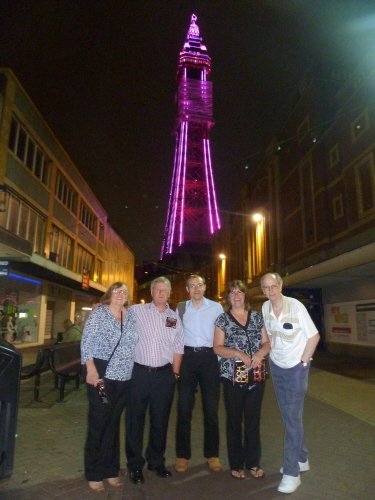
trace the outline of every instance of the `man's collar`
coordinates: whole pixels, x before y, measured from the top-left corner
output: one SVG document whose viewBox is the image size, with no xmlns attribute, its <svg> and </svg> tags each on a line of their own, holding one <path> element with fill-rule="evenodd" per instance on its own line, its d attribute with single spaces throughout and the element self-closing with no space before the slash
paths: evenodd
<svg viewBox="0 0 375 500">
<path fill-rule="evenodd" d="M 189 299 L 186 303 L 186 307 L 194 307 L 192 308 L 196 309 L 195 305 L 192 299 Z M 204 296 L 203 297 L 199 307 L 204 306 L 202 305 L 207 305 L 209 303 L 208 299 Z"/>
<path fill-rule="evenodd" d="M 169 304 L 167 303 L 165 304 L 164 311 L 161 311 L 158 308 L 152 300 L 149 304 L 150 306 L 151 307 L 155 309 L 160 312 L 163 312 L 169 309 Z"/>
</svg>

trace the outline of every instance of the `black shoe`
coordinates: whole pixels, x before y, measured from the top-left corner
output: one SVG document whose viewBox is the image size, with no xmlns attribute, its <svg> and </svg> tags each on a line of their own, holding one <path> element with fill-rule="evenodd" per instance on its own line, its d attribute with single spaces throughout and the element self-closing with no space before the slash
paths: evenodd
<svg viewBox="0 0 375 500">
<path fill-rule="evenodd" d="M 144 483 L 144 478 L 142 470 L 138 469 L 131 471 L 129 475 L 131 481 L 135 484 L 139 484 Z"/>
<path fill-rule="evenodd" d="M 148 465 L 148 470 L 153 471 L 155 472 L 157 476 L 164 478 L 170 477 L 173 474 L 168 470 L 166 469 L 164 465 L 158 466 L 154 466 Z"/>
</svg>

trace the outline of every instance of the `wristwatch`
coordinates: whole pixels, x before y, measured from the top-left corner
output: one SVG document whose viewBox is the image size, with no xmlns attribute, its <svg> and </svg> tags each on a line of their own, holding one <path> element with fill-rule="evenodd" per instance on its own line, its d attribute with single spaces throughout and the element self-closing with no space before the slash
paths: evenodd
<svg viewBox="0 0 375 500">
<path fill-rule="evenodd" d="M 308 363 L 301 360 L 301 364 L 305 367 L 309 366 L 308 365 Z"/>
</svg>

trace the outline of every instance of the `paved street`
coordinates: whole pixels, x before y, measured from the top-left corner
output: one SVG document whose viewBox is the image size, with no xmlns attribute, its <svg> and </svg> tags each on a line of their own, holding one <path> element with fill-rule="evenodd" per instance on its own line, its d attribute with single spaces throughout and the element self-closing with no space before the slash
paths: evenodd
<svg viewBox="0 0 375 500">
<path fill-rule="evenodd" d="M 231 499 L 248 498 L 267 499 L 280 498 L 284 495 L 275 491 L 281 477 L 279 470 L 281 464 L 283 431 L 272 387 L 272 382 L 268 381 L 263 408 L 262 423 L 263 456 L 262 465 L 267 473 L 265 479 L 255 480 L 249 476 L 243 481 L 234 480 L 229 475 L 226 453 L 224 426 L 225 422 L 224 409 L 221 404 L 221 457 L 226 470 L 221 473 L 209 473 L 202 455 L 202 423 L 200 403 L 197 399 L 193 425 L 193 455 L 188 473 L 182 474 L 174 473 L 171 479 L 162 479 L 145 470 L 145 485 L 133 485 L 126 476 L 123 487 L 118 490 L 108 487 L 104 493 L 91 493 L 83 476 L 83 447 L 86 429 L 86 401 L 84 384 L 78 391 L 73 390 L 74 384 L 68 384 L 65 403 L 57 403 L 58 392 L 53 389 L 53 379 L 49 372 L 42 376 L 41 403 L 33 403 L 33 380 L 22 381 L 15 462 L 12 478 L 0 482 L 0 496 L 1 500 L 20 499 L 48 499 L 52 498 L 79 499 L 99 498 L 132 500 L 185 499 Z M 291 496 L 296 499 L 362 500 L 375 498 L 375 379 L 373 370 L 361 379 L 339 375 L 316 368 L 311 368 L 310 387 L 305 406 L 305 421 L 310 453 L 311 471 L 302 474 L 302 486 Z M 167 465 L 172 466 L 174 462 L 175 408 L 171 416 L 167 455 Z M 123 455 L 122 462 L 125 474 L 125 459 Z"/>
</svg>

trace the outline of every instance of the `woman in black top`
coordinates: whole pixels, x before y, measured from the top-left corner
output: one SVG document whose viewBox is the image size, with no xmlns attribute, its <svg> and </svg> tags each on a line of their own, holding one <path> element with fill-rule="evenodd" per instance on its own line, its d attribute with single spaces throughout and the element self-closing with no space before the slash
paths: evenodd
<svg viewBox="0 0 375 500">
<path fill-rule="evenodd" d="M 223 381 L 224 389 L 224 396 L 227 418 L 226 424 L 228 456 L 232 477 L 238 479 L 245 479 L 244 464 L 254 478 L 260 478 L 264 476 L 264 472 L 260 467 L 261 446 L 260 441 L 260 416 L 265 382 L 255 383 L 234 384 L 235 361 L 242 361 L 245 366 L 245 370 L 255 369 L 260 366 L 270 350 L 270 345 L 263 322 L 262 314 L 256 311 L 250 310 L 250 305 L 246 287 L 243 282 L 236 280 L 229 283 L 225 295 L 225 312 L 218 317 L 216 321 L 214 344 L 215 353 L 220 357 L 220 375 Z M 244 428 L 242 432 L 242 424 Z"/>
</svg>

